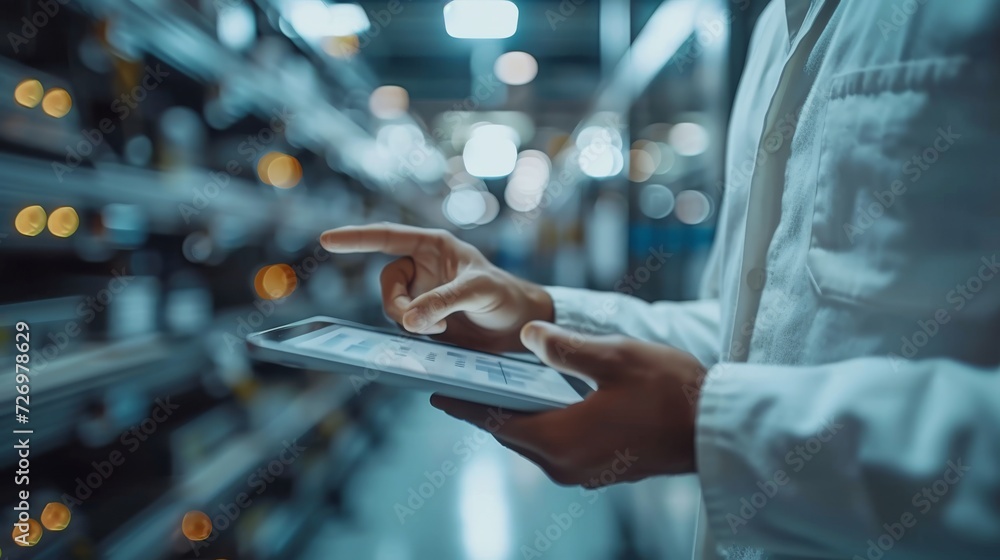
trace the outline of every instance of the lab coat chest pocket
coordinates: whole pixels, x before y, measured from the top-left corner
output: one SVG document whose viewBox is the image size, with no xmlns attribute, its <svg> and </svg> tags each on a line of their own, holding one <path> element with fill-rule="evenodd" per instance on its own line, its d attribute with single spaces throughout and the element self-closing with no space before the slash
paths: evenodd
<svg viewBox="0 0 1000 560">
<path fill-rule="evenodd" d="M 1000 191 L 997 187 L 995 149 L 1000 120 L 991 100 L 996 87 L 995 72 L 964 59 L 949 58 L 918 61 L 842 74 L 833 78 L 820 138 L 812 229 L 807 264 L 813 285 L 822 297 L 908 314 L 940 308 L 955 283 L 977 272 L 981 259 L 1000 251 Z"/>
</svg>

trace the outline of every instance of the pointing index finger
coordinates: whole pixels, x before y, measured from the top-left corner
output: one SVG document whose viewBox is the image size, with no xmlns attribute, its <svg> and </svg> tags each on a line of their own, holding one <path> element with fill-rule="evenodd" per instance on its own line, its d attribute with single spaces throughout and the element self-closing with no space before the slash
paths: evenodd
<svg viewBox="0 0 1000 560">
<path fill-rule="evenodd" d="M 357 253 L 380 252 L 391 255 L 406 256 L 414 254 L 422 244 L 435 234 L 425 229 L 393 223 L 382 223 L 358 226 L 347 226 L 326 231 L 322 235 L 320 239 L 322 246 L 328 251 L 335 253 Z"/>
</svg>

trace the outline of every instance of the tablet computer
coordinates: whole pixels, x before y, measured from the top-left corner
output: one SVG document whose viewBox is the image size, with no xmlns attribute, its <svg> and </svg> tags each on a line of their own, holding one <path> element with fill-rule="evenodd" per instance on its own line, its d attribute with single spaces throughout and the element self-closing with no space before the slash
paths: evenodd
<svg viewBox="0 0 1000 560">
<path fill-rule="evenodd" d="M 253 358 L 293 367 L 313 369 L 348 375 L 357 388 L 372 382 L 414 388 L 487 405 L 522 411 L 537 411 L 561 408 L 581 401 L 591 390 L 590 385 L 579 378 L 564 374 L 544 365 L 510 357 L 469 350 L 429 339 L 367 326 L 329 317 L 315 317 L 284 326 L 252 334 L 247 337 L 247 346 Z"/>
</svg>

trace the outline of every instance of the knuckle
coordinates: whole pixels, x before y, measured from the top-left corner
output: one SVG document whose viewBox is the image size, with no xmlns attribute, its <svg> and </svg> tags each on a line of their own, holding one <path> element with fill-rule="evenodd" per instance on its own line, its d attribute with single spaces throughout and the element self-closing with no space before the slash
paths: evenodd
<svg viewBox="0 0 1000 560">
<path fill-rule="evenodd" d="M 595 356 L 600 363 L 604 365 L 608 365 L 619 364 L 626 359 L 635 341 L 623 335 L 613 335 L 606 338 L 595 353 Z"/>
<path fill-rule="evenodd" d="M 443 296 L 439 293 L 430 293 L 424 306 L 429 315 L 435 315 L 441 313 L 447 308 L 447 304 Z"/>
<path fill-rule="evenodd" d="M 439 228 L 433 228 L 428 230 L 428 235 L 435 243 L 439 247 L 444 247 L 456 241 L 453 235 L 449 231 Z"/>
<path fill-rule="evenodd" d="M 463 284 L 451 283 L 442 287 L 436 294 L 443 304 L 447 304 L 452 303 L 459 299 L 463 290 Z"/>
</svg>

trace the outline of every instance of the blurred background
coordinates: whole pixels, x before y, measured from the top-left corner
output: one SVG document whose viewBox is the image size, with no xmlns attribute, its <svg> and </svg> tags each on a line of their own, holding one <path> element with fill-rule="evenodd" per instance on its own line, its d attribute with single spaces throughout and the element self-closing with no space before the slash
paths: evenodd
<svg viewBox="0 0 1000 560">
<path fill-rule="evenodd" d="M 330 227 L 387 220 L 452 230 L 502 267 L 537 282 L 620 291 L 652 300 L 695 298 L 717 218 L 728 115 L 753 25 L 766 0 L 365 0 L 349 3 L 314 0 L 4 0 L 0 10 L 0 271 L 0 341 L 4 487 L 0 515 L 9 528 L 16 520 L 19 489 L 30 488 L 30 513 L 42 535 L 31 549 L 0 537 L 3 558 L 106 558 L 597 559 L 689 558 L 699 489 L 691 478 L 657 479 L 595 492 L 556 486 L 531 464 L 427 405 L 425 396 L 247 360 L 242 338 L 252 332 L 322 313 L 382 326 L 377 277 L 386 258 L 326 255 L 317 236 Z M 17 323 L 30 326 L 30 421 L 15 419 Z M 15 429 L 30 429 L 30 484 L 11 484 L 18 465 Z M 199 539 L 197 521 L 207 517 L 213 529 L 206 540 Z"/>
</svg>

